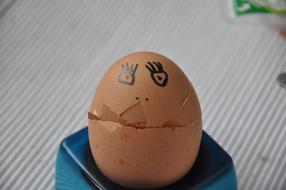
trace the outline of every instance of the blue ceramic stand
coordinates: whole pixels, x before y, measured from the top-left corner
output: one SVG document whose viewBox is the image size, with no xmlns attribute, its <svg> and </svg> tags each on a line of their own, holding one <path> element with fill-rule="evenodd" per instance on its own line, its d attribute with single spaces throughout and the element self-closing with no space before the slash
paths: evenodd
<svg viewBox="0 0 286 190">
<path fill-rule="evenodd" d="M 87 127 L 86 127 L 63 140 L 58 151 L 56 163 L 56 189 L 77 189 L 81 190 L 96 189 L 103 190 L 128 189 L 112 182 L 101 173 L 93 160 L 89 146 Z M 233 163 L 231 157 L 209 136 L 204 132 L 203 132 L 200 150 L 196 161 L 193 167 L 186 176 L 177 182 L 169 186 L 162 188 L 164 190 L 188 190 L 192 189 L 207 190 L 219 190 L 223 189 L 232 190 L 236 190 L 237 186 L 236 175 Z"/>
</svg>

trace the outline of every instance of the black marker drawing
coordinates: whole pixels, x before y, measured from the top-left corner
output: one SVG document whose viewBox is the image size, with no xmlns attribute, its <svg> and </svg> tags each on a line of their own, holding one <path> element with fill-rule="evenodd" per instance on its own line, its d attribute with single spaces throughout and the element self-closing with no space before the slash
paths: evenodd
<svg viewBox="0 0 286 190">
<path fill-rule="evenodd" d="M 167 85 L 168 79 L 168 75 L 163 69 L 163 67 L 161 63 L 159 62 L 147 62 L 148 64 L 144 66 L 150 71 L 151 77 L 156 84 L 160 86 L 165 87 Z"/>
<path fill-rule="evenodd" d="M 133 85 L 135 81 L 135 73 L 138 67 L 138 64 L 133 64 L 129 65 L 127 62 L 125 65 L 121 65 L 122 69 L 122 71 L 119 76 L 118 78 L 118 82 L 122 83 L 124 84 Z"/>
</svg>

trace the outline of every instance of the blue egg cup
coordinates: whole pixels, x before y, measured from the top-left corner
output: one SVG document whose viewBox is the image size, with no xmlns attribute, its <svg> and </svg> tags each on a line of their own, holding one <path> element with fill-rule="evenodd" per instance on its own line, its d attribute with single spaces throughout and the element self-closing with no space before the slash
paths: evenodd
<svg viewBox="0 0 286 190">
<path fill-rule="evenodd" d="M 61 143 L 57 155 L 56 163 L 55 188 L 56 190 L 65 189 L 72 189 L 87 190 L 91 189 L 106 190 L 115 190 L 119 189 L 124 190 L 131 189 L 119 185 L 111 181 L 100 172 L 93 159 L 89 145 L 87 126 L 81 130 L 64 139 Z M 231 158 L 207 133 L 203 132 L 201 144 L 197 159 L 194 165 L 187 175 L 177 182 L 161 189 L 164 190 L 188 190 L 192 189 L 207 190 L 223 190 L 221 189 L 233 190 L 237 190 L 237 183 L 235 169 Z"/>
</svg>

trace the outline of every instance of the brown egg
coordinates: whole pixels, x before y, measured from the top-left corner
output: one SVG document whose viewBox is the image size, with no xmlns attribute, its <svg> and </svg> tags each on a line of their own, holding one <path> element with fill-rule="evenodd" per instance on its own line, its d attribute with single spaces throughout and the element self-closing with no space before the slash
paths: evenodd
<svg viewBox="0 0 286 190">
<path fill-rule="evenodd" d="M 105 176 L 117 183 L 127 187 L 145 189 L 162 187 L 175 182 L 184 176 L 191 168 L 197 156 L 200 144 L 202 129 L 201 109 L 197 96 L 189 80 L 179 67 L 169 59 L 159 54 L 150 52 L 136 52 L 128 55 L 122 58 L 112 65 L 101 80 L 96 90 L 89 112 L 89 137 L 90 145 L 95 162 Z"/>
</svg>

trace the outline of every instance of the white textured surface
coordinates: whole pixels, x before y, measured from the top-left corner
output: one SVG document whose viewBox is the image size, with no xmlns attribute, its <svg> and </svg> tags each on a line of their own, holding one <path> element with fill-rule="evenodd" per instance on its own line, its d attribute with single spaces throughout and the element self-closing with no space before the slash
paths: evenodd
<svg viewBox="0 0 286 190">
<path fill-rule="evenodd" d="M 110 1 L 42 0 L 7 1 L 0 2 L 0 146 L 0 189 L 54 189 L 54 167 L 56 151 L 61 139 L 83 127 L 87 124 L 86 114 L 95 88 L 100 78 L 105 71 L 115 60 L 132 51 L 149 50 L 160 52 L 178 63 L 192 81 L 199 95 L 204 115 L 204 129 L 230 153 L 234 160 L 238 175 L 239 189 L 286 189 L 286 91 L 277 85 L 276 78 L 279 73 L 286 70 L 286 42 L 272 30 L 259 26 L 245 26 L 224 21 L 216 1 L 210 0 L 188 1 Z"/>
</svg>

